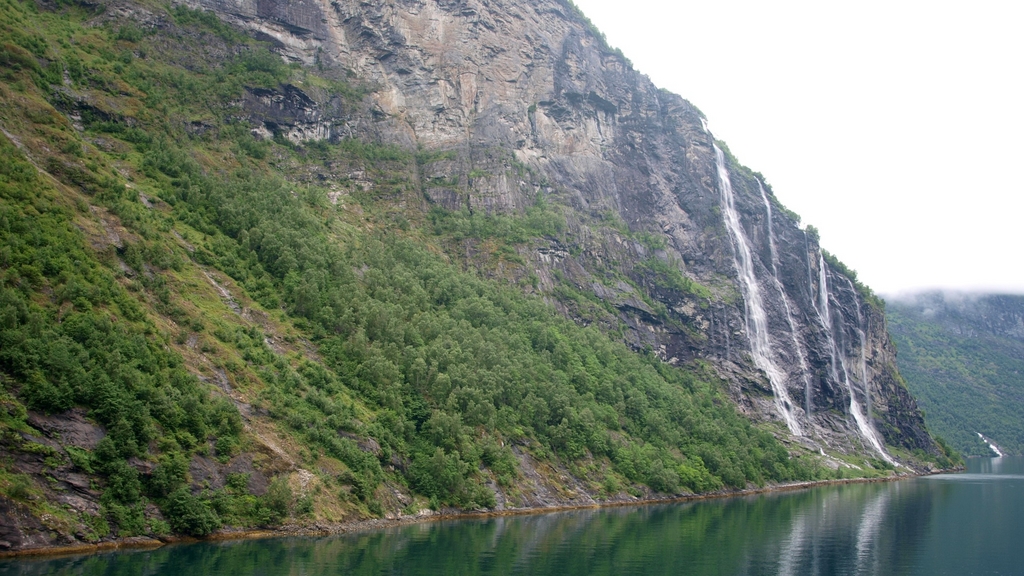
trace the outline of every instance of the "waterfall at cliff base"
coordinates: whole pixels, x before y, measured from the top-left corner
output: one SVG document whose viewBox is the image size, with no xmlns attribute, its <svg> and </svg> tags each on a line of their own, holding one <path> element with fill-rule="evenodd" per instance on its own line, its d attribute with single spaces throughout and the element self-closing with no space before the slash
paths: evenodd
<svg viewBox="0 0 1024 576">
<path fill-rule="evenodd" d="M 872 405 L 869 384 L 870 380 L 868 374 L 866 356 L 866 338 L 867 328 L 864 324 L 864 320 L 859 305 L 855 307 L 857 315 L 857 328 L 860 344 L 860 364 L 861 380 L 864 396 L 864 404 L 867 421 L 870 422 L 872 417 Z M 852 281 L 848 278 L 845 278 L 850 291 L 856 302 L 856 291 Z"/>
<path fill-rule="evenodd" d="M 777 410 L 792 434 L 800 436 L 802 432 L 798 422 L 793 414 L 793 406 L 785 386 L 785 377 L 773 358 L 767 319 L 760 288 L 754 270 L 752 253 L 749 242 L 743 230 L 738 213 L 735 208 L 733 192 L 729 175 L 725 163 L 724 154 L 718 146 L 714 145 L 717 172 L 720 188 L 723 217 L 730 236 L 734 262 L 739 276 L 741 288 L 744 297 L 746 330 L 751 349 L 751 353 L 757 367 L 765 372 L 771 385 Z"/>
<path fill-rule="evenodd" d="M 853 416 L 859 435 L 887 462 L 892 465 L 898 465 L 884 449 L 874 430 L 870 425 L 868 418 L 862 410 L 852 383 L 844 355 L 845 351 L 845 342 L 837 346 L 831 319 L 827 278 L 828 269 L 822 254 L 819 251 L 819 290 L 820 300 L 819 305 L 815 307 L 823 324 L 832 360 L 830 372 L 834 381 L 843 383 L 850 397 L 849 413 Z M 861 353 L 863 361 L 861 375 L 865 394 L 869 393 L 866 363 L 866 343 L 855 291 L 853 295 L 858 315 L 858 333 L 860 337 Z M 844 334 L 840 330 L 840 338 Z"/>
<path fill-rule="evenodd" d="M 871 410 L 870 379 L 868 373 L 866 358 L 867 343 L 866 336 L 866 330 L 855 288 L 852 281 L 848 278 L 844 277 L 855 303 L 855 309 L 857 313 L 857 330 L 860 346 L 860 371 L 865 403 L 863 420 L 864 426 L 861 430 L 862 435 L 867 433 L 869 442 L 879 453 L 885 461 L 892 465 L 897 466 L 897 462 L 889 456 L 871 424 Z M 851 399 L 851 412 L 859 408 Z M 861 427 L 860 421 L 857 427 Z M 851 398 L 853 393 L 851 387 Z"/>
<path fill-rule="evenodd" d="M 779 278 L 778 265 L 779 259 L 774 239 L 771 204 L 759 179 L 758 188 L 766 209 L 769 246 L 774 285 L 784 305 L 787 320 L 794 351 L 798 361 L 804 386 L 805 400 L 804 407 L 806 416 L 811 414 L 811 389 L 810 370 L 803 347 L 798 339 L 796 325 L 788 296 Z"/>
<path fill-rule="evenodd" d="M 998 458 L 1002 458 L 1004 455 L 1000 449 L 991 441 L 983 435 L 981 433 L 977 433 L 980 439 L 996 454 Z"/>
</svg>

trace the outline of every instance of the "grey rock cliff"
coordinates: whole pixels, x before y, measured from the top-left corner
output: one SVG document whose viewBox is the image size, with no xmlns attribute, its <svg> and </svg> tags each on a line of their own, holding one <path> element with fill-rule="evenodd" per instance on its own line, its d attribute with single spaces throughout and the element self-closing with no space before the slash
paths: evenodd
<svg viewBox="0 0 1024 576">
<path fill-rule="evenodd" d="M 648 348 L 669 363 L 705 360 L 727 383 L 740 408 L 754 419 L 783 422 L 768 379 L 751 358 L 749 308 L 740 287 L 733 245 L 723 220 L 713 137 L 703 126 L 701 112 L 679 96 L 660 90 L 602 41 L 570 5 L 556 0 L 332 0 L 190 0 L 189 5 L 213 10 L 223 18 L 274 39 L 286 58 L 344 69 L 371 89 L 358 109 L 346 112 L 326 95 L 314 97 L 295 87 L 250 95 L 246 108 L 258 131 L 283 132 L 294 141 L 355 136 L 410 148 L 452 152 L 421 167 L 423 194 L 444 207 L 496 212 L 520 212 L 542 195 L 567 208 L 568 240 L 532 247 L 521 255 L 530 263 L 515 275 L 537 274 L 536 289 L 550 297 L 556 282 L 566 282 L 612 305 L 616 318 L 586 316 L 565 302 L 557 303 L 580 322 L 620 322 L 629 328 L 624 338 L 637 349 Z M 882 312 L 839 269 L 824 262 L 818 244 L 768 191 L 763 197 L 755 174 L 726 157 L 736 208 L 753 256 L 753 271 L 763 302 L 772 352 L 807 447 L 878 454 L 869 446 L 871 434 L 888 445 L 935 450 L 914 400 L 901 384 Z M 658 282 L 646 261 L 673 268 L 687 283 Z M 853 411 L 859 406 L 868 428 L 857 424 Z"/>
</svg>

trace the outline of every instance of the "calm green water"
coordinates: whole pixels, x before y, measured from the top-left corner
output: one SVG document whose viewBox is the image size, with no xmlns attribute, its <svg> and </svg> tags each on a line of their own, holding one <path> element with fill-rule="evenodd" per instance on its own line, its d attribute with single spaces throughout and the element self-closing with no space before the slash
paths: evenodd
<svg viewBox="0 0 1024 576">
<path fill-rule="evenodd" d="M 430 523 L 356 535 L 317 538 L 295 538 L 169 546 L 161 549 L 42 560 L 0 561 L 0 575 L 19 574 L 157 575 L 419 575 L 434 574 L 641 575 L 672 574 L 698 575 L 781 574 L 806 575 L 851 574 L 1024 574 L 1024 458 L 971 460 L 968 473 L 921 478 L 894 483 L 840 486 L 707 502 L 572 512 L 524 517 Z"/>
</svg>

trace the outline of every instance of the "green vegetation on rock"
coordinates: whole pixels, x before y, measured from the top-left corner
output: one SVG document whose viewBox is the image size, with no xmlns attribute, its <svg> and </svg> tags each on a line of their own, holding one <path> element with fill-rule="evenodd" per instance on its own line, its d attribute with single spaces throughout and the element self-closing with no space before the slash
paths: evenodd
<svg viewBox="0 0 1024 576">
<path fill-rule="evenodd" d="M 1024 315 L 1024 297 L 926 293 L 912 297 L 889 300 L 886 309 L 887 321 L 898 350 L 897 360 L 908 387 L 918 399 L 930 428 L 965 455 L 991 456 L 992 452 L 979 437 L 978 432 L 994 441 L 1005 453 L 1024 453 L 1024 421 L 1019 417 L 1024 411 L 1024 339 L 1021 330 L 1021 319 Z"/>
<path fill-rule="evenodd" d="M 300 143 L 280 133 L 259 139 L 237 105 L 251 89 L 280 90 L 301 85 L 357 109 L 363 91 L 342 73 L 285 65 L 267 46 L 198 11 L 150 5 L 161 25 L 143 28 L 84 3 L 48 9 L 29 2 L 0 0 L 0 158 L 0 451 L 0 489 L 58 532 L 102 537 L 172 532 L 202 536 L 220 528 L 276 525 L 308 517 L 338 521 L 430 506 L 495 507 L 495 485 L 516 498 L 526 468 L 555 485 L 566 470 L 601 498 L 627 492 L 688 493 L 826 476 L 814 457 L 793 456 L 772 435 L 739 415 L 712 370 L 697 362 L 678 369 L 627 347 L 597 328 L 576 325 L 543 300 L 455 261 L 446 248 L 465 240 L 494 243 L 516 265 L 516 246 L 563 234 L 564 219 L 541 198 L 518 216 L 444 210 L 425 201 L 417 165 L 452 157 L 352 139 Z M 57 508 L 49 503 L 71 473 L 86 474 L 98 511 Z M 706 298 L 710 292 L 654 257 L 642 265 L 656 286 Z M 103 438 L 93 443 L 45 432 L 45 416 L 72 413 L 82 430 L 100 429 Z M 17 470 L 41 463 L 43 472 L 28 477 Z M 312 172 L 333 175 L 326 183 L 304 176 Z"/>
</svg>

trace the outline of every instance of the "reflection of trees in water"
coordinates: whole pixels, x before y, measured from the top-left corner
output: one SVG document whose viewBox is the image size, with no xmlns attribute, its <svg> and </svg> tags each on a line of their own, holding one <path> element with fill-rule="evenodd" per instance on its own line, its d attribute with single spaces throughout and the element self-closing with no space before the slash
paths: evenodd
<svg viewBox="0 0 1024 576">
<path fill-rule="evenodd" d="M 430 523 L 373 532 L 316 539 L 274 539 L 173 546 L 149 552 L 135 552 L 22 563 L 15 573 L 0 563 L 0 573 L 47 574 L 62 570 L 66 573 L 104 576 L 174 574 L 197 575 L 442 574 L 549 574 L 558 576 L 644 574 L 871 574 L 882 570 L 897 573 L 914 555 L 927 527 L 932 503 L 928 488 L 912 482 L 874 485 L 851 485 L 701 503 L 578 511 L 544 515 Z"/>
</svg>

